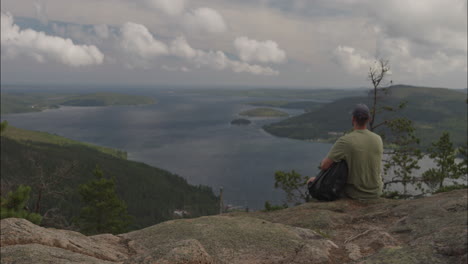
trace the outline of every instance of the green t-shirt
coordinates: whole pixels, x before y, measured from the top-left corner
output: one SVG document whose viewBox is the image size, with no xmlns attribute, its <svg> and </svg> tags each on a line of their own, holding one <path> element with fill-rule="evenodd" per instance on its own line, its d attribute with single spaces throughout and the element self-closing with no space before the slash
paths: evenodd
<svg viewBox="0 0 468 264">
<path fill-rule="evenodd" d="M 348 177 L 347 184 L 345 188 L 345 193 L 350 197 L 354 199 L 367 199 L 378 198 L 382 193 L 381 163 L 383 152 L 383 144 L 380 136 L 366 129 L 364 130 L 356 130 L 339 138 L 328 154 L 327 157 L 335 162 L 346 160 L 348 167 Z"/>
</svg>

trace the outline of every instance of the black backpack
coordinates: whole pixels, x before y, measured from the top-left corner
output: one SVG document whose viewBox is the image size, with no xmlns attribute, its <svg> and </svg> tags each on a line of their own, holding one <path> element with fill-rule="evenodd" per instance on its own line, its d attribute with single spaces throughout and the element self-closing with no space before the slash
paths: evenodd
<svg viewBox="0 0 468 264">
<path fill-rule="evenodd" d="M 341 197 L 343 193 L 347 180 L 348 176 L 348 167 L 346 161 L 342 160 L 342 161 L 333 163 L 330 168 L 326 170 L 322 170 L 318 175 L 313 182 L 309 182 L 308 187 L 309 192 L 312 197 L 319 200 L 326 201 L 333 201 Z"/>
</svg>

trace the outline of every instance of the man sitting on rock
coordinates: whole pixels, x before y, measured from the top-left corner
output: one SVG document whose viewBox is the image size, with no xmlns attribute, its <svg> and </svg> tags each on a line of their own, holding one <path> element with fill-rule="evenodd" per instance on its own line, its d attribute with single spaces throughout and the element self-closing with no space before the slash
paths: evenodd
<svg viewBox="0 0 468 264">
<path fill-rule="evenodd" d="M 370 120 L 370 112 L 368 107 L 363 104 L 358 104 L 352 113 L 352 123 L 354 130 L 338 139 L 328 154 L 322 161 L 320 166 L 322 170 L 326 170 L 335 162 L 345 160 L 348 166 L 348 177 L 344 192 L 349 197 L 355 199 L 370 199 L 379 198 L 382 193 L 381 163 L 383 152 L 383 143 L 381 137 L 367 129 L 367 125 Z M 313 181 L 315 177 L 312 177 L 309 181 Z"/>
</svg>

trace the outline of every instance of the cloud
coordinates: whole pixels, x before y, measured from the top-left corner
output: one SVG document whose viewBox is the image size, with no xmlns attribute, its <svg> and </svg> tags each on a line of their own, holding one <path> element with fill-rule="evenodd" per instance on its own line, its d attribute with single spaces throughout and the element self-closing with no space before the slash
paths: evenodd
<svg viewBox="0 0 468 264">
<path fill-rule="evenodd" d="M 106 24 L 99 24 L 97 25 L 93 25 L 93 29 L 95 33 L 98 37 L 102 39 L 106 39 L 109 38 L 110 35 L 109 28 Z"/>
<path fill-rule="evenodd" d="M 48 17 L 45 10 L 46 9 L 44 4 L 43 2 L 35 1 L 33 4 L 33 5 L 35 9 L 36 16 L 41 23 L 45 25 L 49 24 L 48 23 Z"/>
<path fill-rule="evenodd" d="M 344 68 L 350 73 L 359 75 L 366 74 L 370 66 L 376 61 L 366 54 L 363 55 L 357 51 L 352 47 L 339 45 L 333 52 L 332 55 L 332 59 L 338 64 Z"/>
<path fill-rule="evenodd" d="M 89 45 L 94 45 L 98 47 L 104 53 L 106 53 L 106 57 L 105 60 L 109 59 L 109 47 L 115 46 L 117 28 L 104 24 L 96 24 L 86 25 L 60 22 L 56 21 L 51 21 L 46 29 L 53 33 L 51 34 L 65 38 L 69 38 L 78 43 L 86 43 Z"/>
<path fill-rule="evenodd" d="M 198 52 L 189 45 L 184 37 L 179 37 L 172 41 L 172 42 L 170 46 L 170 51 L 172 55 L 188 59 L 192 59 L 197 56 Z"/>
<path fill-rule="evenodd" d="M 271 8 L 277 9 L 284 13 L 291 13 L 305 17 L 317 17 L 322 19 L 333 18 L 337 19 L 344 18 L 348 21 L 358 17 L 365 18 L 369 24 L 379 26 L 389 37 L 404 38 L 426 45 L 441 45 L 452 48 L 466 50 L 467 12 L 467 0 L 432 0 L 418 1 L 396 0 L 379 1 L 371 0 L 317 0 L 313 1 L 303 0 L 293 0 L 289 1 L 275 0 L 269 0 L 264 3 Z"/>
<path fill-rule="evenodd" d="M 71 66 L 81 66 L 97 64 L 101 64 L 104 60 L 104 56 L 96 46 L 90 45 L 75 45 L 72 40 L 48 35 L 43 32 L 38 32 L 34 30 L 30 29 L 21 30 L 18 25 L 14 24 L 13 17 L 8 13 L 1 12 L 1 35 L 2 57 L 13 58 L 19 55 L 26 55 L 33 58 L 39 62 L 44 62 L 50 60 L 56 61 Z"/>
<path fill-rule="evenodd" d="M 82 0 L 69 9 L 71 0 L 34 0 L 30 1 L 2 0 L 2 10 L 8 10 L 22 16 L 14 21 L 23 29 L 30 28 L 54 36 L 72 39 L 74 44 L 96 45 L 105 55 L 106 67 L 100 67 L 99 71 L 122 70 L 122 76 L 132 77 L 132 71 L 126 72 L 115 65 L 107 65 L 111 55 L 118 63 L 144 61 L 155 71 L 147 71 L 148 80 L 153 79 L 163 65 L 179 68 L 185 66 L 197 71 L 197 66 L 214 69 L 214 65 L 224 65 L 224 71 L 245 70 L 252 72 L 256 69 L 247 66 L 257 64 L 281 70 L 282 78 L 271 78 L 269 82 L 240 77 L 230 79 L 224 74 L 217 74 L 191 81 L 203 83 L 230 81 L 239 83 L 285 85 L 350 86 L 363 85 L 368 69 L 366 62 L 373 61 L 375 56 L 389 58 L 395 81 L 413 82 L 416 73 L 421 73 L 421 84 L 460 87 L 466 86 L 467 29 L 466 0 L 436 0 L 416 1 L 394 0 L 383 1 L 367 0 L 253 0 L 218 0 L 188 1 L 166 0 L 165 4 L 155 0 L 151 9 L 148 0 Z M 129 20 L 148 26 L 154 39 L 166 45 L 168 54 L 143 58 L 136 52 L 126 52 L 121 46 L 121 25 Z M 235 38 L 243 36 L 261 43 L 271 39 L 279 45 L 278 49 L 285 51 L 289 63 L 278 66 L 270 59 L 267 65 L 253 55 L 243 55 L 235 48 Z M 196 10 L 200 7 L 208 7 L 216 10 L 224 22 L 223 33 L 207 34 L 209 26 L 189 22 L 201 16 Z M 83 32 L 91 34 L 89 38 L 80 38 L 78 32 L 65 24 L 82 25 Z M 107 34 L 94 29 L 94 25 L 107 24 L 110 36 L 106 39 L 99 39 Z M 43 26 L 36 20 L 41 12 L 48 15 L 49 23 Z M 340 74 L 339 78 L 333 77 L 336 70 L 348 71 L 354 74 Z M 207 76 L 210 72 L 200 71 L 186 76 Z M 44 3 L 40 12 L 32 6 L 34 2 Z M 181 35 L 187 36 L 186 42 L 173 43 Z M 7 50 L 2 43 L 2 62 Z M 58 34 L 50 29 L 56 22 Z M 301 71 L 310 68 L 312 72 L 305 74 Z M 2 75 L 13 64 L 3 68 Z M 134 80 L 141 83 L 137 73 Z M 172 76 L 165 71 L 163 77 Z"/>
<path fill-rule="evenodd" d="M 184 25 L 188 30 L 197 32 L 220 33 L 225 32 L 227 28 L 226 24 L 223 17 L 215 10 L 207 7 L 199 8 L 192 11 L 188 12 L 184 14 L 183 21 Z"/>
<path fill-rule="evenodd" d="M 434 51 L 431 49 L 421 52 L 421 47 L 406 39 L 402 38 L 398 39 L 394 38 L 389 38 L 381 41 L 380 49 L 383 57 L 387 58 L 395 64 L 393 68 L 397 72 L 401 74 L 414 75 L 421 79 L 425 75 L 440 75 L 448 72 L 455 71 L 466 70 L 466 56 L 460 56 L 456 54 L 450 54 L 442 50 L 438 50 Z"/>
<path fill-rule="evenodd" d="M 259 41 L 247 38 L 248 37 L 239 37 L 234 40 L 234 45 L 238 53 L 241 60 L 248 62 L 256 61 L 266 63 L 270 62 L 275 63 L 283 63 L 286 59 L 286 54 L 284 50 L 280 49 L 277 43 L 271 40 L 263 41 Z"/>
<path fill-rule="evenodd" d="M 427 76 L 441 76 L 449 72 L 454 72 L 467 71 L 467 65 L 466 58 L 454 55 L 450 55 L 442 51 L 438 51 L 424 56 L 419 56 L 414 54 L 415 45 L 407 39 L 386 39 L 382 44 L 380 48 L 381 52 L 381 57 L 389 61 L 392 74 L 401 80 L 406 78 L 413 81 L 421 81 Z M 357 51 L 355 48 L 347 46 L 338 46 L 333 52 L 333 60 L 351 74 L 365 76 L 371 66 L 375 66 L 376 60 L 367 53 L 363 51 Z"/>
<path fill-rule="evenodd" d="M 233 71 L 236 72 L 240 73 L 245 72 L 257 75 L 275 76 L 279 74 L 279 72 L 269 67 L 265 67 L 258 65 L 252 65 L 244 62 L 232 61 L 228 61 L 228 62 Z"/>
<path fill-rule="evenodd" d="M 126 53 L 137 56 L 142 59 L 150 58 L 168 54 L 168 49 L 166 45 L 162 42 L 155 39 L 154 38 L 147 28 L 143 25 L 131 22 L 127 22 L 122 26 L 121 31 L 120 46 Z"/>
<path fill-rule="evenodd" d="M 183 66 L 181 67 L 175 67 L 164 65 L 162 65 L 161 68 L 162 69 L 166 71 L 173 72 L 189 72 L 192 70 L 188 68 Z"/>
<path fill-rule="evenodd" d="M 243 62 L 236 61 L 228 58 L 222 51 L 206 51 L 194 49 L 189 45 L 184 37 L 180 37 L 173 41 L 170 48 L 172 55 L 183 58 L 195 64 L 197 68 L 206 67 L 216 70 L 230 69 L 235 72 L 240 73 L 248 73 L 256 75 L 263 75 L 272 76 L 277 75 L 280 73 L 274 70 L 269 67 L 265 67 L 257 65 L 253 65 Z"/>
<path fill-rule="evenodd" d="M 121 49 L 132 58 L 126 59 L 127 66 L 149 68 L 151 67 L 151 61 L 159 57 L 168 56 L 176 57 L 192 64 L 197 68 L 205 67 L 216 70 L 222 70 L 229 69 L 235 72 L 240 73 L 244 72 L 256 75 L 278 75 L 278 72 L 270 68 L 257 65 L 251 65 L 247 63 L 237 61 L 230 59 L 221 51 L 206 51 L 192 48 L 184 37 L 180 36 L 175 39 L 168 45 L 155 39 L 148 29 L 143 25 L 129 22 L 123 25 L 121 31 Z M 167 71 L 188 71 L 187 67 L 171 67 L 164 64 L 161 68 Z"/>
<path fill-rule="evenodd" d="M 185 0 L 144 0 L 149 7 L 155 8 L 160 10 L 169 15 L 178 15 L 182 13 L 185 7 Z"/>
<path fill-rule="evenodd" d="M 467 0 L 437 0 L 417 1 L 395 0 L 382 1 L 368 0 L 318 0 L 314 1 L 300 0 L 292 0 L 287 2 L 279 0 L 263 1 L 267 8 L 271 8 L 290 17 L 297 17 L 310 22 L 306 30 L 310 28 L 312 32 L 307 34 L 314 36 L 310 43 L 316 58 L 306 58 L 315 63 L 321 54 L 331 54 L 334 62 L 339 64 L 349 72 L 365 76 L 368 69 L 365 65 L 378 57 L 389 59 L 395 77 L 409 82 L 413 81 L 411 77 L 418 76 L 422 80 L 426 79 L 426 84 L 434 81 L 434 75 L 448 83 L 458 82 L 460 86 L 466 86 L 467 50 Z M 291 42 L 284 42 L 291 51 L 288 55 L 298 60 L 296 50 L 306 53 L 304 44 L 301 48 L 290 48 Z M 320 24 L 327 26 L 320 30 Z M 323 46 L 322 50 L 317 50 L 318 46 Z M 276 23 L 279 27 L 285 24 Z M 300 45 L 307 42 L 296 42 Z M 235 19 L 230 19 L 233 25 Z"/>
<path fill-rule="evenodd" d="M 377 56 L 389 59 L 396 73 L 401 75 L 422 77 L 432 75 L 439 75 L 450 72 L 460 72 L 467 68 L 467 12 L 466 14 L 467 4 L 466 0 L 454 0 L 450 1 L 440 0 L 414 1 L 396 0 L 379 2 L 370 0 L 355 0 L 344 3 L 333 1 L 328 2 L 330 6 L 340 3 L 340 8 L 350 8 L 348 11 L 350 15 L 358 15 L 355 10 L 361 10 L 359 14 L 368 19 L 368 24 L 374 29 L 375 37 L 377 41 L 375 49 Z M 354 52 L 353 56 L 349 54 L 350 60 L 358 64 L 359 56 L 367 56 L 362 52 L 358 53 Z"/>
<path fill-rule="evenodd" d="M 384 34 L 391 38 L 403 38 L 420 45 L 427 45 L 443 49 L 448 49 L 461 51 L 466 53 L 467 48 L 466 44 L 467 38 L 467 4 L 466 0 L 454 0 L 450 1 L 440 0 L 412 1 L 398 0 L 378 2 L 367 0 L 363 3 L 365 3 L 372 22 L 380 27 Z"/>
<path fill-rule="evenodd" d="M 202 51 L 198 51 L 196 56 L 193 61 L 194 61 L 197 66 L 197 67 L 206 66 L 216 70 L 222 70 L 228 67 L 228 61 L 229 61 L 225 54 L 221 51 L 210 51 L 206 52 Z"/>
</svg>

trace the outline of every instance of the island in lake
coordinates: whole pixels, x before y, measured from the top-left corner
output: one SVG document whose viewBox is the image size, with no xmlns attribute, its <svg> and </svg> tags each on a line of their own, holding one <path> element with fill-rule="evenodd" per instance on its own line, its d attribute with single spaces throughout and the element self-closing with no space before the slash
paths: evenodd
<svg viewBox="0 0 468 264">
<path fill-rule="evenodd" d="M 241 112 L 241 113 L 238 114 L 242 116 L 257 117 L 285 117 L 290 116 L 286 113 L 275 109 L 269 108 L 254 108 L 256 109 L 252 109 Z"/>
<path fill-rule="evenodd" d="M 251 121 L 247 119 L 245 119 L 239 118 L 241 119 L 235 119 L 231 121 L 231 124 L 234 125 L 247 125 L 251 124 Z"/>
</svg>

